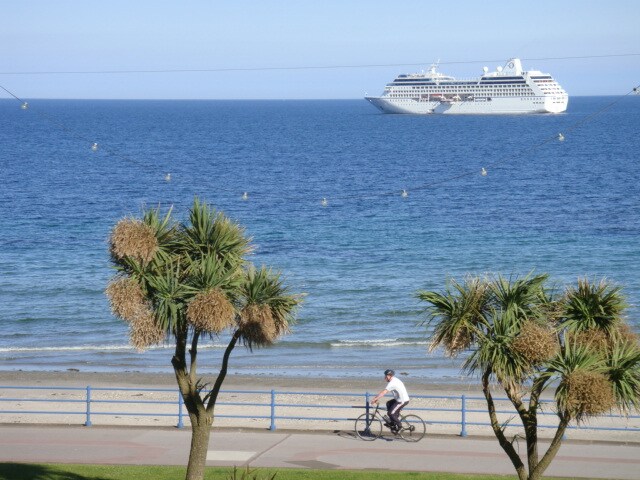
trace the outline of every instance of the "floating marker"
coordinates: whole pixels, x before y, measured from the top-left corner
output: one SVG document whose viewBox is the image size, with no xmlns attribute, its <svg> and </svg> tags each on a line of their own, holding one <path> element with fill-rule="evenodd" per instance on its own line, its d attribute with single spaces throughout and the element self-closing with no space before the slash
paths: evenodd
<svg viewBox="0 0 640 480">
<path fill-rule="evenodd" d="M 408 197 L 408 193 L 404 188 L 401 192 L 401 197 L 405 198 Z"/>
<path fill-rule="evenodd" d="M 481 170 L 481 175 L 484 176 L 488 175 L 487 174 L 487 171 L 483 166 Z"/>
<path fill-rule="evenodd" d="M 165 181 L 169 182 L 170 180 L 171 182 L 171 174 L 169 173 L 168 172 L 165 176 Z"/>
<path fill-rule="evenodd" d="M 326 198 L 323 198 L 321 202 L 322 206 L 327 206 L 328 204 L 328 202 Z"/>
<path fill-rule="evenodd" d="M 564 141 L 565 139 L 564 135 L 561 133 L 559 133 L 557 137 L 559 141 Z"/>
<path fill-rule="evenodd" d="M 248 200 L 249 197 L 247 192 L 244 192 L 242 196 L 242 200 L 246 200 L 244 201 Z"/>
<path fill-rule="evenodd" d="M 94 142 L 91 147 L 92 151 L 97 151 L 98 149 L 98 143 L 96 143 Z"/>
<path fill-rule="evenodd" d="M 25 110 L 29 108 L 29 106 L 27 102 L 25 102 L 21 105 L 21 109 Z"/>
</svg>

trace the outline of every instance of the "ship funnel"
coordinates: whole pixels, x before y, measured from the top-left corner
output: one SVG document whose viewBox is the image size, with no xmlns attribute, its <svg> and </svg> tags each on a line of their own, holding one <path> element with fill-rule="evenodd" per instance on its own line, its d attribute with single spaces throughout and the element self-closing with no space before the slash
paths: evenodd
<svg viewBox="0 0 640 480">
<path fill-rule="evenodd" d="M 516 58 L 510 58 L 505 65 L 504 70 L 507 73 L 513 75 L 521 75 L 523 70 L 522 65 L 520 59 Z"/>
</svg>

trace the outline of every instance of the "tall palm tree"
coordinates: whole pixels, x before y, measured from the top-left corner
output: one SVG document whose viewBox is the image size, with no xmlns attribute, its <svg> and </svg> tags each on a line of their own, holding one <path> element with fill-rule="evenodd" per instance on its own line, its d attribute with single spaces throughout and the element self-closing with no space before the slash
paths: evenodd
<svg viewBox="0 0 640 480">
<path fill-rule="evenodd" d="M 637 338 L 625 324 L 623 315 L 626 305 L 620 289 L 606 281 L 593 284 L 580 279 L 576 287 L 568 286 L 562 295 L 558 295 L 545 286 L 549 276 L 530 274 L 523 278 L 507 278 L 500 276 L 489 278 L 468 277 L 462 285 L 451 280 L 443 292 L 419 291 L 416 296 L 426 303 L 426 323 L 432 327 L 431 348 L 442 346 L 448 355 L 455 355 L 466 349 L 469 353 L 462 367 L 467 374 L 480 376 L 493 431 L 499 443 L 512 462 L 520 479 L 534 480 L 540 478 L 559 450 L 564 433 L 571 421 L 580 422 L 614 408 L 626 412 L 640 405 L 640 349 Z M 492 383 L 500 385 L 515 408 L 522 423 L 527 447 L 527 465 L 523 462 L 505 432 L 506 425 L 500 425 L 491 391 Z M 538 451 L 538 426 L 537 415 L 543 390 L 554 386 L 555 390 L 556 412 L 559 419 L 557 430 L 547 451 L 540 457 Z"/>
<path fill-rule="evenodd" d="M 290 293 L 278 274 L 265 267 L 257 269 L 245 259 L 252 248 L 249 240 L 240 226 L 196 198 L 190 211 L 189 223 L 174 223 L 170 210 L 163 218 L 158 210 L 148 210 L 141 219 L 127 218 L 117 223 L 110 238 L 111 258 L 118 272 L 106 289 L 114 314 L 130 323 L 130 342 L 140 350 L 164 341 L 167 336 L 175 340 L 175 349 L 171 360 L 177 383 L 190 419 L 192 431 L 190 455 L 186 475 L 187 480 L 203 480 L 207 451 L 217 398 L 226 375 L 231 353 L 239 341 L 250 348 L 270 345 L 280 336 L 288 332 L 301 297 Z M 202 381 L 198 374 L 198 345 L 201 340 L 228 332 L 230 339 L 223 355 L 220 371 L 212 385 Z"/>
</svg>

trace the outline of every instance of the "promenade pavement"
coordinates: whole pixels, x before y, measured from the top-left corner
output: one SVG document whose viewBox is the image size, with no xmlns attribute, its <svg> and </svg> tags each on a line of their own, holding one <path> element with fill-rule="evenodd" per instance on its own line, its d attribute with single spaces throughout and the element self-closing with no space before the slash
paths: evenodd
<svg viewBox="0 0 640 480">
<path fill-rule="evenodd" d="M 212 466 L 240 466 L 286 468 L 391 470 L 516 475 L 513 467 L 495 439 L 484 437 L 428 436 L 418 443 L 409 443 L 391 436 L 369 442 L 358 439 L 352 432 L 304 431 L 269 431 L 245 429 L 214 429 L 211 436 L 207 465 Z M 191 429 L 151 427 L 20 425 L 0 425 L 0 462 L 31 463 L 72 463 L 152 465 L 187 465 Z M 545 475 L 576 478 L 640 479 L 640 443 L 591 442 L 567 440 L 562 447 Z M 519 450 L 524 454 L 524 444 L 520 442 Z M 548 444 L 541 442 L 541 452 Z"/>
</svg>

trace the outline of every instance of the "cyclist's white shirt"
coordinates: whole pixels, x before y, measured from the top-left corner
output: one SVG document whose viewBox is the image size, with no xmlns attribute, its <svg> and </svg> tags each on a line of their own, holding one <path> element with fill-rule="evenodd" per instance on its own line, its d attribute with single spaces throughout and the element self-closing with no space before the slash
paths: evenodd
<svg viewBox="0 0 640 480">
<path fill-rule="evenodd" d="M 393 377 L 388 383 L 386 387 L 387 391 L 392 393 L 395 399 L 399 402 L 404 403 L 409 401 L 409 396 L 407 391 L 403 383 L 399 378 Z"/>
</svg>

